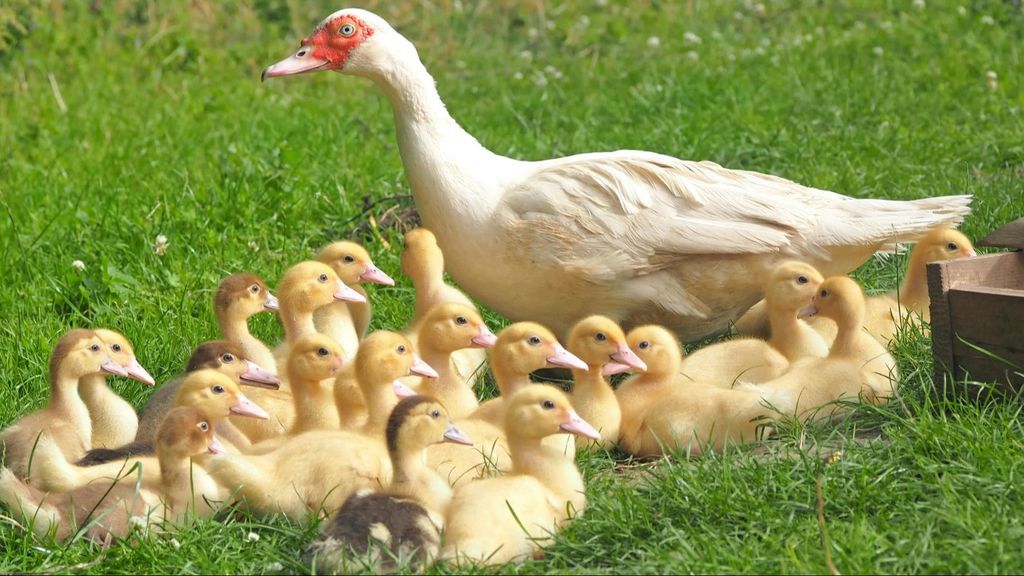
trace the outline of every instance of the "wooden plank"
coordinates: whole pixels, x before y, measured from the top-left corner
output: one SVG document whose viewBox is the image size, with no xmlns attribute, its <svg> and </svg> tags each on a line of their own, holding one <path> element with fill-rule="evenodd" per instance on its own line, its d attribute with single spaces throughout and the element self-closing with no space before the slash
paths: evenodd
<svg viewBox="0 0 1024 576">
<path fill-rule="evenodd" d="M 946 375 L 953 372 L 955 367 L 952 343 L 952 329 L 948 302 L 949 280 L 947 267 L 939 263 L 927 264 L 927 279 L 930 301 L 930 320 L 932 339 L 933 365 L 933 381 L 938 390 L 945 390 Z"/>
<path fill-rule="evenodd" d="M 983 246 L 1009 248 L 1019 250 L 1024 249 L 1024 218 L 1019 218 L 992 232 L 978 242 L 978 246 Z"/>
<path fill-rule="evenodd" d="M 938 266 L 943 269 L 948 289 L 972 286 L 983 286 L 997 288 L 1024 288 L 1024 252 L 1005 252 L 942 262 L 932 263 L 927 264 L 928 270 Z"/>
<path fill-rule="evenodd" d="M 995 289 L 972 287 L 968 289 L 953 289 L 948 292 L 950 319 L 954 334 L 952 343 L 953 361 L 958 379 L 968 376 L 973 380 L 1000 383 L 1016 389 L 1024 385 L 1024 292 L 1017 290 Z"/>
</svg>

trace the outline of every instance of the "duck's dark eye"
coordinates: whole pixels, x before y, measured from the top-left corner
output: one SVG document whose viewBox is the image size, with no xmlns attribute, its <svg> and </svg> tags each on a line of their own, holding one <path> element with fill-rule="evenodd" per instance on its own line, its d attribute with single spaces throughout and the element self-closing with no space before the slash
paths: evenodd
<svg viewBox="0 0 1024 576">
<path fill-rule="evenodd" d="M 260 292 L 260 288 L 258 284 L 254 284 L 249 287 L 249 291 L 253 294 L 257 294 Z"/>
<path fill-rule="evenodd" d="M 300 50 L 295 54 L 299 57 L 304 57 L 308 52 L 309 51 L 305 48 L 304 48 Z"/>
<path fill-rule="evenodd" d="M 328 280 L 328 275 L 326 273 L 319 275 L 318 280 L 322 283 L 326 283 Z"/>
<path fill-rule="evenodd" d="M 355 262 L 355 258 L 354 257 L 350 255 L 346 255 L 345 257 L 344 255 L 343 261 L 346 263 L 351 263 Z"/>
<path fill-rule="evenodd" d="M 468 321 L 464 316 L 460 316 L 456 317 L 455 322 L 458 325 L 465 325 L 469 322 Z"/>
<path fill-rule="evenodd" d="M 537 336 L 533 336 L 529 337 L 528 342 L 530 345 L 535 346 L 541 344 L 541 339 Z"/>
<path fill-rule="evenodd" d="M 355 32 L 355 27 L 351 24 L 345 24 L 338 28 L 338 32 L 339 34 L 345 37 L 351 37 Z"/>
<path fill-rule="evenodd" d="M 225 390 L 223 386 L 219 385 L 216 385 L 212 387 L 212 391 L 216 394 L 221 394 L 225 392 Z"/>
<path fill-rule="evenodd" d="M 396 351 L 400 354 L 404 354 L 406 351 L 406 346 L 404 345 L 399 345 L 396 349 Z"/>
<path fill-rule="evenodd" d="M 112 351 L 116 352 L 120 352 L 122 349 L 122 348 L 118 343 L 117 345 L 116 343 L 111 346 Z"/>
<path fill-rule="evenodd" d="M 233 355 L 229 353 L 226 353 L 222 355 L 221 360 L 225 363 L 230 363 L 234 361 L 235 359 Z"/>
<path fill-rule="evenodd" d="M 96 352 L 100 350 L 100 346 L 97 344 L 92 344 L 89 349 L 94 352 Z"/>
<path fill-rule="evenodd" d="M 607 340 L 607 336 L 603 333 L 599 332 L 595 334 L 595 340 L 599 342 L 603 342 Z"/>
<path fill-rule="evenodd" d="M 821 298 L 827 298 L 829 295 L 829 291 L 824 289 L 822 290 L 821 290 L 819 294 Z"/>
<path fill-rule="evenodd" d="M 435 408 L 430 414 L 431 417 L 435 419 L 439 418 L 440 416 L 440 411 L 436 409 Z"/>
<path fill-rule="evenodd" d="M 205 432 L 209 431 L 209 425 L 207 422 L 203 421 L 198 424 L 199 429 Z"/>
<path fill-rule="evenodd" d="M 552 400 L 546 400 L 542 403 L 542 407 L 546 410 L 551 410 L 555 408 L 555 404 Z"/>
<path fill-rule="evenodd" d="M 947 244 L 947 249 L 951 251 L 955 251 L 958 250 L 958 246 L 955 242 L 951 242 Z"/>
<path fill-rule="evenodd" d="M 650 346 L 650 342 L 648 341 L 642 341 L 636 346 L 640 349 L 644 350 L 649 348 Z"/>
<path fill-rule="evenodd" d="M 317 354 L 322 357 L 328 356 L 329 352 L 326 348 L 322 347 L 317 350 Z"/>
<path fill-rule="evenodd" d="M 807 284 L 809 281 L 807 277 L 802 275 L 797 278 L 797 282 L 800 284 Z"/>
</svg>

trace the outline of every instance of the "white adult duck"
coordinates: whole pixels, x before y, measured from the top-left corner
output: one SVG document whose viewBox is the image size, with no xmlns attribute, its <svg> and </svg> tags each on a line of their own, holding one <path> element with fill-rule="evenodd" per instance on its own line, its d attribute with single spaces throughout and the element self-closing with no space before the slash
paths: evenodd
<svg viewBox="0 0 1024 576">
<path fill-rule="evenodd" d="M 361 9 L 342 9 L 328 16 L 293 55 L 265 69 L 262 78 L 328 70 L 369 78 L 385 91 L 394 109 L 399 148 L 419 214 L 443 250 L 449 273 L 466 291 L 487 306 L 513 320 L 540 319 L 562 336 L 577 320 L 598 312 L 628 327 L 647 322 L 665 324 L 686 341 L 727 329 L 729 322 L 753 304 L 772 269 L 784 259 L 799 259 L 816 267 L 825 276 L 849 272 L 876 252 L 899 242 L 912 241 L 939 224 L 957 224 L 969 211 L 969 195 L 905 201 L 857 199 L 803 186 L 775 176 L 727 169 L 714 163 L 685 161 L 655 153 L 635 151 L 599 152 L 531 163 L 499 156 L 484 148 L 450 116 L 414 46 L 379 16 Z"/>
</svg>

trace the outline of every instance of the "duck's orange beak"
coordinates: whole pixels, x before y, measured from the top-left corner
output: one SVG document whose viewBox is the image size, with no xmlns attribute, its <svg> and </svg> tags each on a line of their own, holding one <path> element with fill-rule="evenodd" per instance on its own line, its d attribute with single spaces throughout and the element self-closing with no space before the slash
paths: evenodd
<svg viewBox="0 0 1024 576">
<path fill-rule="evenodd" d="M 250 361 L 246 361 L 247 370 L 239 376 L 243 384 L 250 385 L 275 390 L 280 388 L 280 379 L 275 375 L 264 369 L 258 365 Z"/>
<path fill-rule="evenodd" d="M 333 296 L 335 300 L 361 303 L 367 302 L 367 299 L 361 294 L 339 280 L 337 289 L 334 293 Z"/>
<path fill-rule="evenodd" d="M 497 340 L 496 335 L 488 329 L 487 325 L 481 325 L 478 334 L 471 339 L 472 347 L 486 348 L 493 347 Z"/>
<path fill-rule="evenodd" d="M 308 46 L 303 46 L 298 52 L 268 67 L 262 71 L 261 78 L 262 82 L 267 78 L 280 77 L 312 72 L 326 68 L 330 63 L 327 59 L 314 57 L 312 47 Z"/>
<path fill-rule="evenodd" d="M 600 433 L 594 427 L 584 420 L 573 410 L 569 410 L 566 419 L 560 425 L 561 430 L 566 432 L 583 436 L 596 440 L 600 440 Z"/>
<path fill-rule="evenodd" d="M 266 301 L 264 304 L 264 308 L 269 311 L 279 311 L 279 300 L 273 294 L 268 292 Z"/>
<path fill-rule="evenodd" d="M 109 358 L 107 358 L 101 365 L 101 372 L 113 375 L 129 377 L 129 373 L 125 367 Z"/>
<path fill-rule="evenodd" d="M 364 273 L 360 275 L 359 279 L 363 281 L 390 286 L 395 285 L 395 281 L 388 275 L 373 264 L 368 264 Z"/>
<path fill-rule="evenodd" d="M 403 383 L 395 379 L 392 384 L 394 392 L 398 398 L 402 399 L 416 395 L 416 392 L 407 386 Z"/>
<path fill-rule="evenodd" d="M 239 393 L 236 403 L 229 408 L 230 413 L 234 414 L 262 419 L 269 419 L 269 415 L 266 411 L 243 395 Z"/>
<path fill-rule="evenodd" d="M 465 445 L 472 445 L 472 440 L 462 431 L 452 423 L 450 421 L 443 435 L 445 442 L 448 442 Z"/>
<path fill-rule="evenodd" d="M 410 374 L 422 376 L 428 378 L 438 378 L 439 376 L 436 370 L 416 355 L 412 365 L 410 368 Z"/>
<path fill-rule="evenodd" d="M 620 363 L 640 371 L 647 371 L 647 364 L 640 358 L 624 343 L 620 343 L 618 351 L 610 355 L 610 359 L 616 363 Z"/>
<path fill-rule="evenodd" d="M 131 378 L 151 386 L 155 385 L 155 380 L 141 364 L 137 360 L 133 355 L 129 364 L 126 368 L 127 375 Z"/>
<path fill-rule="evenodd" d="M 211 440 L 208 446 L 208 453 L 218 455 L 227 453 L 227 451 L 223 444 L 214 436 Z"/>
<path fill-rule="evenodd" d="M 558 343 L 553 344 L 553 353 L 546 359 L 548 364 L 559 367 L 572 368 L 583 370 L 589 370 L 589 366 L 579 358 L 571 353 Z"/>
</svg>

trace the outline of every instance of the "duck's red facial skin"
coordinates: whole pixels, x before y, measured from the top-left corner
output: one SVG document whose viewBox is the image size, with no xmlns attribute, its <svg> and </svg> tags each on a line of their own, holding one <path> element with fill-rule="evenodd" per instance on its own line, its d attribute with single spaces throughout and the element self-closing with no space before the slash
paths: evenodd
<svg viewBox="0 0 1024 576">
<path fill-rule="evenodd" d="M 361 20 L 353 16 L 345 15 L 331 20 L 316 30 L 311 37 L 304 38 L 300 44 L 304 47 L 311 47 L 312 51 L 311 57 L 328 61 L 327 69 L 342 69 L 352 50 L 373 34 L 374 30 Z"/>
</svg>

